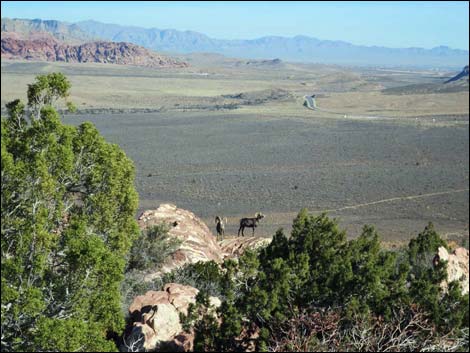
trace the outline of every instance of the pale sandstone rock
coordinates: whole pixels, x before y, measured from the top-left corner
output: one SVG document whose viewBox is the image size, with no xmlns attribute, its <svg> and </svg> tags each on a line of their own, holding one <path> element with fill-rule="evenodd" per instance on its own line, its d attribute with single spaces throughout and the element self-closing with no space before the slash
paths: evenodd
<svg viewBox="0 0 470 353">
<path fill-rule="evenodd" d="M 145 277 L 145 281 L 150 281 L 164 273 L 169 272 L 186 264 L 210 261 L 212 260 L 218 263 L 223 261 L 222 251 L 215 238 L 205 223 L 197 217 L 192 212 L 178 208 L 174 205 L 170 204 L 163 204 L 156 210 L 150 210 L 143 212 L 138 221 L 139 225 L 142 229 L 155 225 L 165 224 L 169 226 L 168 236 L 181 240 L 182 242 L 178 249 L 166 260 L 160 270 Z"/>
<path fill-rule="evenodd" d="M 174 283 L 169 283 L 164 286 L 164 290 L 160 291 L 148 291 L 145 295 L 136 297 L 129 308 L 129 312 L 134 321 L 132 333 L 136 338 L 142 334 L 144 338 L 143 347 L 147 350 L 151 350 L 163 343 L 170 346 L 174 351 L 187 351 L 192 349 L 193 345 L 194 335 L 183 331 L 179 318 L 181 312 L 187 314 L 188 308 L 190 303 L 195 303 L 197 295 L 199 291 L 194 287 L 182 285 Z M 221 300 L 215 297 L 210 297 L 209 302 L 217 308 L 221 305 Z"/>
<path fill-rule="evenodd" d="M 462 294 L 465 294 L 469 292 L 469 251 L 463 247 L 458 248 L 449 254 L 447 250 L 443 247 L 439 247 L 438 253 L 434 259 L 434 262 L 439 261 L 447 261 L 447 271 L 448 279 L 441 284 L 441 288 L 447 289 L 448 282 L 457 281 L 461 283 L 462 289 Z"/>
<path fill-rule="evenodd" d="M 168 299 L 171 304 L 175 307 L 177 311 L 181 312 L 187 315 L 188 308 L 190 303 L 196 303 L 196 295 L 198 294 L 199 290 L 195 288 L 188 286 L 184 286 L 172 283 L 164 286 L 164 291 L 168 293 Z"/>
<path fill-rule="evenodd" d="M 166 224 L 169 229 L 168 236 L 181 240 L 181 245 L 164 263 L 162 269 L 145 277 L 148 282 L 164 273 L 169 272 L 186 264 L 212 260 L 221 264 L 225 258 L 235 258 L 239 256 L 246 250 L 268 245 L 272 239 L 252 237 L 237 237 L 217 242 L 215 237 L 205 223 L 191 212 L 179 208 L 171 204 L 161 204 L 157 210 L 150 210 L 143 212 L 138 221 L 141 230 L 154 225 Z M 199 291 L 195 288 L 174 283 L 170 283 L 165 285 L 162 291 L 148 291 L 145 295 L 137 296 L 129 307 L 129 311 L 134 321 L 133 333 L 144 335 L 144 348 L 150 351 L 162 343 L 169 345 L 175 351 L 188 351 L 193 349 L 194 334 L 183 332 L 179 319 L 179 313 L 187 314 L 189 305 L 195 302 Z M 209 302 L 215 309 L 221 306 L 220 298 L 210 297 Z"/>
<path fill-rule="evenodd" d="M 158 271 L 147 274 L 144 278 L 145 281 L 151 281 L 165 273 L 170 272 L 187 264 L 196 263 L 200 261 L 206 262 L 211 260 L 221 264 L 225 258 L 237 258 L 247 249 L 256 249 L 260 247 L 266 246 L 271 242 L 272 238 L 248 237 L 241 237 L 227 238 L 219 242 L 204 222 L 196 216 L 192 212 L 178 208 L 172 204 L 161 204 L 158 209 L 144 211 L 139 218 L 138 221 L 141 230 L 151 226 L 164 224 L 169 227 L 168 236 L 181 240 L 181 244 L 177 250 L 166 259 L 164 263 Z"/>
</svg>

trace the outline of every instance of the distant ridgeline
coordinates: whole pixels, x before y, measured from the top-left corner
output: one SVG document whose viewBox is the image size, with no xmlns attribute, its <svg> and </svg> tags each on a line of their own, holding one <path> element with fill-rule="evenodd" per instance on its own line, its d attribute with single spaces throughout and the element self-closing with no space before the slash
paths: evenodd
<svg viewBox="0 0 470 353">
<path fill-rule="evenodd" d="M 449 79 L 441 83 L 416 84 L 389 88 L 382 91 L 383 93 L 388 94 L 394 94 L 398 95 L 405 94 L 417 94 L 440 93 L 449 93 L 467 91 L 469 90 L 469 70 L 467 64 L 462 71 Z"/>
<path fill-rule="evenodd" d="M 445 83 L 448 83 L 460 80 L 465 80 L 465 78 L 468 84 L 469 76 L 469 67 L 467 64 L 459 74 L 446 81 Z"/>
<path fill-rule="evenodd" d="M 269 36 L 251 40 L 231 40 L 215 39 L 194 31 L 181 31 L 170 29 L 145 28 L 102 23 L 94 21 L 85 21 L 74 24 L 56 21 L 17 19 L 2 18 L 2 40 L 5 32 L 12 32 L 21 34 L 25 38 L 35 32 L 48 33 L 58 40 L 71 44 L 80 44 L 98 39 L 119 42 L 130 42 L 153 50 L 180 53 L 208 52 L 221 54 L 232 57 L 256 59 L 268 59 L 277 58 L 290 61 L 365 66 L 380 66 L 397 67 L 402 66 L 430 68 L 438 67 L 455 68 L 467 65 L 469 58 L 468 50 L 453 49 L 446 46 L 441 46 L 430 49 L 416 48 L 391 48 L 375 46 L 361 46 L 342 41 L 321 40 L 316 38 L 304 36 L 287 37 Z"/>
<path fill-rule="evenodd" d="M 78 63 L 90 62 L 99 63 L 107 63 L 153 67 L 158 68 L 162 67 L 177 68 L 188 67 L 187 63 L 156 53 L 135 44 L 123 42 L 98 41 L 82 31 L 75 25 L 70 25 L 56 21 L 26 20 L 14 20 L 2 19 L 1 52 L 2 59 L 16 59 L 42 61 L 56 61 Z"/>
</svg>

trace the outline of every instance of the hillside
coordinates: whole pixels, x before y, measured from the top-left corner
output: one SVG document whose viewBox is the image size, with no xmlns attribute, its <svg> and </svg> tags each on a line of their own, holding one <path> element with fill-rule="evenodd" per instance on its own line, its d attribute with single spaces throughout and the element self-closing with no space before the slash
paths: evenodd
<svg viewBox="0 0 470 353">
<path fill-rule="evenodd" d="M 98 39 L 84 31 L 77 25 L 59 21 L 35 19 L 31 20 L 23 19 L 17 19 L 1 18 L 1 25 L 2 39 L 4 39 L 6 35 L 14 34 L 15 38 L 25 40 L 37 38 L 38 36 L 48 34 L 58 41 L 62 41 L 71 44 L 80 44 Z"/>
<path fill-rule="evenodd" d="M 446 83 L 446 84 L 451 82 L 460 81 L 466 81 L 468 84 L 469 76 L 469 65 L 465 66 L 461 72 L 444 83 Z"/>
<path fill-rule="evenodd" d="M 131 65 L 151 67 L 169 67 L 176 68 L 189 66 L 186 63 L 158 54 L 139 46 L 130 43 L 120 42 L 119 43 L 99 41 L 76 45 L 65 44 L 57 41 L 52 38 L 41 38 L 30 40 L 15 39 L 11 37 L 1 38 L 1 57 L 7 59 L 19 59 L 41 61 L 56 61 L 76 63 L 94 62 L 95 63 L 109 63 L 125 65 Z"/>
<path fill-rule="evenodd" d="M 388 94 L 420 94 L 441 93 L 445 93 L 464 92 L 469 90 L 469 76 L 468 65 L 463 68 L 462 71 L 444 82 L 423 84 L 417 84 L 395 87 L 386 89 L 381 92 Z"/>
</svg>

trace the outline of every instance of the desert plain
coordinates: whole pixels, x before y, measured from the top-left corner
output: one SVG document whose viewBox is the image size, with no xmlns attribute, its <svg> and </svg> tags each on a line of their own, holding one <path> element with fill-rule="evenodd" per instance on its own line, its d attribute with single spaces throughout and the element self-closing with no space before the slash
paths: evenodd
<svg viewBox="0 0 470 353">
<path fill-rule="evenodd" d="M 293 218 L 304 206 L 317 215 L 324 212 L 335 218 L 351 238 L 357 236 L 365 224 L 374 225 L 385 242 L 394 246 L 415 237 L 431 221 L 444 238 L 468 245 L 469 225 L 469 101 L 468 83 L 466 89 L 434 89 L 458 72 L 437 70 L 363 68 L 313 64 L 288 63 L 277 60 L 253 60 L 231 59 L 211 54 L 193 54 L 179 57 L 189 63 L 190 67 L 175 69 L 160 69 L 107 64 L 74 64 L 1 60 L 1 105 L 16 98 L 26 99 L 27 84 L 33 82 L 36 75 L 59 71 L 64 73 L 72 83 L 70 100 L 78 107 L 77 114 L 63 114 L 64 123 L 77 125 L 84 121 L 92 121 L 109 142 L 118 144 L 134 162 L 136 169 L 136 187 L 139 194 L 139 211 L 157 208 L 160 203 L 169 202 L 190 210 L 207 222 L 215 234 L 214 218 L 217 214 L 228 219 L 226 233 L 231 237 L 237 235 L 239 219 L 260 212 L 266 215 L 256 230 L 256 236 L 272 236 L 279 227 L 289 233 Z M 307 109 L 304 96 L 315 94 L 318 110 Z"/>
</svg>

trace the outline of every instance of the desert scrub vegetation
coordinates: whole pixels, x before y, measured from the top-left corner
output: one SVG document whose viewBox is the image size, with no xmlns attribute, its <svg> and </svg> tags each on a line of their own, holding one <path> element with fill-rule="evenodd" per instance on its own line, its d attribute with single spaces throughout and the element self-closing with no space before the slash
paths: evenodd
<svg viewBox="0 0 470 353">
<path fill-rule="evenodd" d="M 121 305 L 124 314 L 128 314 L 128 309 L 131 303 L 136 296 L 141 295 L 150 290 L 161 290 L 164 284 L 160 278 L 153 281 L 146 281 L 145 277 L 148 273 L 158 271 L 163 264 L 165 259 L 175 251 L 182 242 L 177 239 L 168 237 L 168 226 L 164 224 L 160 225 L 156 225 L 140 231 L 139 235 L 134 241 L 127 257 L 124 279 L 121 284 L 121 296 L 122 300 Z"/>
<path fill-rule="evenodd" d="M 124 325 L 124 318 L 121 312 L 119 287 L 123 277 L 126 256 L 139 229 L 134 218 L 138 202 L 134 184 L 134 164 L 117 145 L 108 143 L 91 123 L 86 122 L 77 127 L 64 125 L 53 106 L 56 101 L 68 97 L 71 86 L 66 77 L 59 73 L 38 76 L 28 87 L 27 106 L 18 99 L 7 104 L 8 114 L 1 121 L 1 351 L 116 351 L 116 345 L 109 338 L 122 332 Z"/>
<path fill-rule="evenodd" d="M 443 291 L 440 284 L 446 278 L 445 263 L 433 266 L 432 259 L 439 246 L 446 246 L 431 224 L 404 248 L 395 251 L 385 250 L 380 247 L 378 233 L 368 225 L 357 239 L 347 241 L 345 233 L 339 230 L 336 222 L 325 215 L 313 216 L 303 209 L 294 220 L 292 234 L 288 238 L 281 229 L 276 233 L 271 244 L 257 254 L 249 251 L 241 257 L 238 263 L 231 261 L 225 264 L 221 284 L 223 303 L 218 311 L 220 323 L 210 314 L 204 315 L 208 308 L 207 294 L 202 292 L 184 320 L 185 328 L 195 330 L 195 351 L 235 351 L 249 348 L 264 351 L 325 351 L 360 351 L 468 350 L 468 294 L 463 296 L 458 282 L 451 283 L 447 291 Z"/>
<path fill-rule="evenodd" d="M 200 262 L 192 264 L 187 264 L 168 273 L 164 273 L 152 280 L 145 280 L 145 277 L 149 270 L 157 271 L 163 263 L 163 260 L 158 262 L 153 262 L 151 266 L 139 270 L 135 269 L 131 269 L 126 272 L 124 280 L 121 285 L 122 303 L 122 309 L 124 314 L 128 314 L 128 308 L 136 296 L 142 295 L 151 290 L 160 291 L 168 283 L 175 283 L 192 286 L 211 296 L 223 297 L 221 285 L 222 285 L 223 273 L 219 265 L 213 261 L 205 262 Z M 166 238 L 162 238 L 154 248 L 162 248 L 161 254 L 171 254 L 179 242 L 173 242 Z"/>
<path fill-rule="evenodd" d="M 165 283 L 177 283 L 194 287 L 210 296 L 216 296 L 220 298 L 223 294 L 222 289 L 223 272 L 218 263 L 212 261 L 206 262 L 199 262 L 192 264 L 188 264 L 171 272 L 164 275 L 154 282 L 158 283 L 162 288 Z"/>
<path fill-rule="evenodd" d="M 134 242 L 129 253 L 129 258 L 127 262 L 126 272 L 134 270 L 154 270 L 159 268 L 167 257 L 177 249 L 182 242 L 176 239 L 168 237 L 168 227 L 165 225 L 156 225 L 141 231 L 139 237 Z"/>
</svg>

